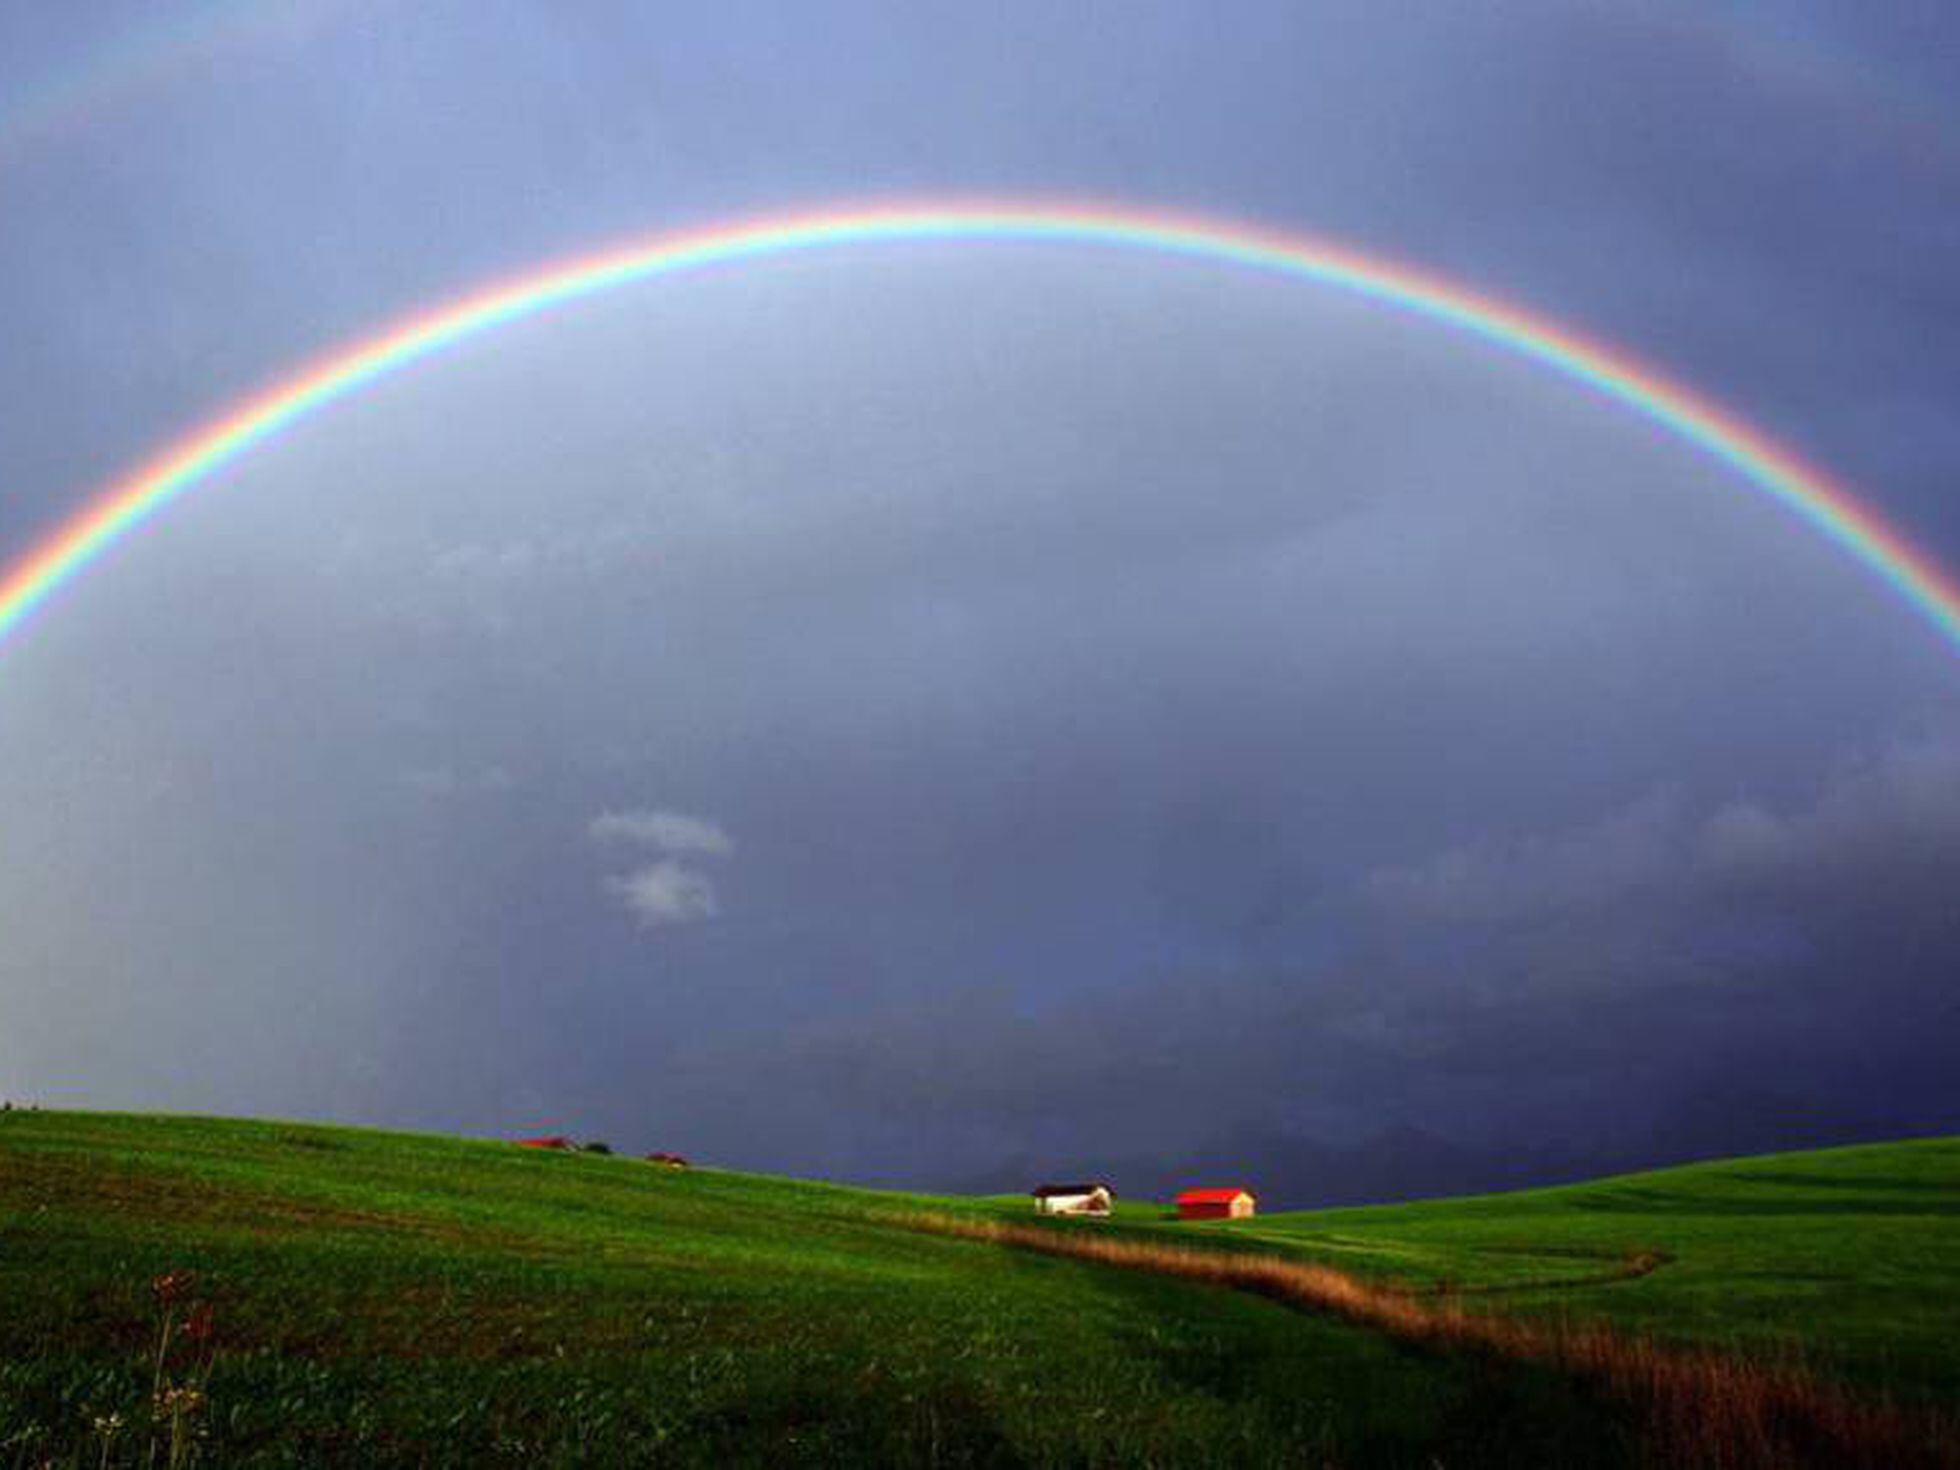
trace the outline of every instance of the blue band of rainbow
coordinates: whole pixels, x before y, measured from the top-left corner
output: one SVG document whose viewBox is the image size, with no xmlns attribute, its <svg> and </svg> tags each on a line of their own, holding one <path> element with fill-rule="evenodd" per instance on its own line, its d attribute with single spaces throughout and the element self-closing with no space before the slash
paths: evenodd
<svg viewBox="0 0 1960 1470">
<path fill-rule="evenodd" d="M 1847 490 L 1733 414 L 1634 361 L 1543 318 L 1413 268 L 1311 238 L 1173 214 L 1070 205 L 959 202 L 823 212 L 726 225 L 654 239 L 551 265 L 409 319 L 319 360 L 225 412 L 110 486 L 0 575 L 0 651 L 53 594 L 180 495 L 309 414 L 466 339 L 577 299 L 669 275 L 797 252 L 884 242 L 1042 241 L 1145 251 L 1243 267 L 1348 292 L 1476 336 L 1586 385 L 1714 456 L 1868 567 L 1960 653 L 1960 585 Z"/>
</svg>

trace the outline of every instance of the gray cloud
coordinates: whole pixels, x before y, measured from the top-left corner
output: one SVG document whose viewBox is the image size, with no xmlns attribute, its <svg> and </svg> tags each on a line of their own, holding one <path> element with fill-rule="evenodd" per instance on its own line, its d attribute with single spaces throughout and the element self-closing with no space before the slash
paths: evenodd
<svg viewBox="0 0 1960 1470">
<path fill-rule="evenodd" d="M 641 808 L 605 811 L 589 822 L 588 833 L 594 840 L 602 842 L 625 842 L 649 846 L 670 854 L 699 854 L 717 857 L 728 857 L 734 852 L 734 842 L 721 827 L 712 821 L 672 811 Z"/>
<path fill-rule="evenodd" d="M 1285 1170 L 1289 1132 L 1318 1165 L 1378 1179 L 1365 1160 L 1325 1153 L 1399 1127 L 1462 1142 L 1461 1157 L 1439 1140 L 1432 1178 L 1508 1179 L 1499 1139 L 1568 1140 L 1568 1165 L 1960 1124 L 1945 1082 L 1951 1048 L 1960 1044 L 1960 1005 L 1923 981 L 1922 958 L 1960 945 L 1949 875 L 1960 866 L 1960 738 L 1908 741 L 1844 763 L 1836 774 L 1785 804 L 1694 804 L 1678 792 L 1649 796 L 1581 824 L 1375 870 L 1318 905 L 1315 925 L 1343 936 L 1322 964 L 1285 971 L 1224 967 L 1132 976 L 1116 990 L 1067 998 L 1030 1015 L 985 986 L 944 993 L 888 1015 L 825 1019 L 797 1029 L 785 1044 L 784 1084 L 872 1117 L 897 1103 L 904 1116 L 985 1138 L 998 1157 L 1165 1158 L 1208 1147 L 1234 1129 L 1265 1130 L 1262 1158 Z M 1346 1190 L 1344 1179 L 1287 1177 L 1285 1188 L 1310 1199 Z M 1719 1093 L 1735 1106 L 1725 1146 L 1720 1116 L 1699 1101 Z M 734 1059 L 719 1051 L 699 1059 L 702 1086 Z"/>
<path fill-rule="evenodd" d="M 1361 879 L 1363 901 L 1390 916 L 1428 922 L 1498 923 L 1532 915 L 1631 901 L 1678 869 L 1686 817 L 1678 793 L 1655 792 L 1580 828 L 1545 834 L 1510 834 L 1430 857 L 1414 865 L 1380 868 Z"/>
<path fill-rule="evenodd" d="M 1952 656 L 1867 575 L 1724 468 L 1591 393 L 1433 325 L 1301 283 L 1130 252 L 971 242 L 842 249 L 651 282 L 507 325 L 305 417 L 148 522 L 0 649 L 0 1090 L 106 1103 L 342 1116 L 482 1129 L 548 1111 L 567 1127 L 775 1167 L 958 1178 L 998 1162 L 1327 1138 L 1314 1169 L 1355 1170 L 1382 1133 L 1461 1135 L 1491 1159 L 1603 1146 L 1740 1147 L 1801 1113 L 1825 1133 L 1952 1119 L 1936 1079 L 1953 1042 Z M 1703 3 L 1391 7 L 1361 1 L 1060 8 L 1010 36 L 984 7 L 502 7 L 432 0 L 154 83 L 0 160 L 0 495 L 0 562 L 84 495 L 250 388 L 410 310 L 595 244 L 837 198 L 966 192 L 1131 198 L 1297 226 L 1450 273 L 1642 355 L 1856 484 L 1929 550 L 1960 551 L 1950 384 L 1960 377 L 1952 13 L 1882 0 L 1831 16 L 1800 0 L 1716 15 Z M 28 97 L 119 40 L 117 7 L 0 7 L 0 94 Z M 607 809 L 637 791 L 680 809 Z"/>
<path fill-rule="evenodd" d="M 1960 858 L 1960 740 L 1918 740 L 1844 763 L 1811 807 L 1780 812 L 1753 801 L 1730 803 L 1712 816 L 1698 834 L 1693 858 L 1701 871 L 1751 892 L 1828 889 L 1848 898 L 1894 891 L 1905 873 L 1950 875 Z M 1873 891 L 1855 880 L 1878 864 L 1893 869 L 1895 882 Z"/>
<path fill-rule="evenodd" d="M 1937 889 L 1960 859 L 1960 737 L 1922 737 L 1839 760 L 1808 798 L 1780 804 L 1761 799 L 1730 800 L 1695 811 L 1678 791 L 1658 790 L 1585 825 L 1551 832 L 1518 834 L 1368 873 L 1358 885 L 1359 904 L 1387 927 L 1429 926 L 1523 931 L 1573 922 L 1607 923 L 1620 911 L 1684 926 L 1748 914 L 1818 931 L 1854 914 L 1914 905 L 1937 917 Z"/>
<path fill-rule="evenodd" d="M 650 847 L 668 856 L 606 880 L 606 887 L 645 928 L 657 928 L 712 918 L 720 911 L 713 879 L 687 858 L 727 858 L 734 853 L 734 842 L 716 822 L 674 811 L 638 808 L 602 812 L 588 823 L 588 836 L 597 843 Z"/>
<path fill-rule="evenodd" d="M 711 918 L 719 911 L 712 881 L 704 874 L 672 859 L 643 866 L 625 875 L 608 879 L 607 886 L 644 927 L 653 928 Z"/>
</svg>

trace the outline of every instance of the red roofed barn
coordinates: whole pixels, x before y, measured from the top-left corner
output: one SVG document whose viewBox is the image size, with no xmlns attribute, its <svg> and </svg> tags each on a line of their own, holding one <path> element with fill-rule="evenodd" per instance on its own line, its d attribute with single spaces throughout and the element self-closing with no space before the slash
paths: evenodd
<svg viewBox="0 0 1960 1470">
<path fill-rule="evenodd" d="M 1255 1214 L 1256 1198 L 1250 1191 L 1238 1187 L 1188 1189 L 1178 1194 L 1175 1201 L 1179 1217 L 1183 1219 L 1230 1219 L 1251 1217 Z"/>
</svg>

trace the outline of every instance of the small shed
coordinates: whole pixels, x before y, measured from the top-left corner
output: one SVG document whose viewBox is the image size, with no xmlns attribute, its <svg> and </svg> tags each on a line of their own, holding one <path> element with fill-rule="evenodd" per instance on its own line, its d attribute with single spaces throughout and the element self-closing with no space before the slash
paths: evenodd
<svg viewBox="0 0 1960 1470">
<path fill-rule="evenodd" d="M 1108 1216 L 1111 1210 L 1114 1192 L 1107 1183 L 1095 1182 L 1038 1185 L 1031 1193 L 1038 1213 L 1050 1215 Z"/>
<path fill-rule="evenodd" d="M 574 1148 L 573 1140 L 563 1135 L 547 1135 L 517 1140 L 519 1146 L 542 1149 L 569 1150 Z"/>
<path fill-rule="evenodd" d="M 1187 1189 L 1176 1195 L 1175 1202 L 1179 1219 L 1235 1219 L 1253 1217 L 1256 1209 L 1256 1197 L 1248 1190 L 1241 1187 Z"/>
<path fill-rule="evenodd" d="M 678 1169 L 687 1167 L 688 1161 L 682 1156 L 676 1153 L 661 1151 L 655 1151 L 645 1155 L 645 1160 L 650 1163 L 665 1167 Z"/>
</svg>

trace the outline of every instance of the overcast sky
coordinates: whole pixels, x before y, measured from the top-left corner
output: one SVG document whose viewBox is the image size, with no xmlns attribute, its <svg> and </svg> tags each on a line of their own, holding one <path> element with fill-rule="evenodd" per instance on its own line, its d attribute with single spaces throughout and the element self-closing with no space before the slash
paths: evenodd
<svg viewBox="0 0 1960 1470">
<path fill-rule="evenodd" d="M 1461 336 L 1316 288 L 1209 264 L 1065 245 L 864 244 L 627 289 L 493 333 L 332 408 L 227 469 L 69 587 L 0 654 L 0 1094 L 47 1103 L 297 1114 L 488 1133 L 547 1128 L 746 1166 L 956 1186 L 1080 1168 L 1148 1189 L 1189 1168 L 1242 1175 L 1294 1202 L 1540 1176 L 1602 1163 L 1959 1126 L 1960 658 L 1891 593 L 1716 462 L 1571 383 Z M 647 6 L 301 0 L 273 22 L 249 5 L 0 5 L 0 563 L 15 557 L 107 480 L 253 387 L 418 306 L 615 239 L 826 203 L 979 193 L 1117 199 L 1307 230 L 1424 265 L 1618 343 L 1829 468 L 1931 553 L 1960 565 L 1960 16 L 1920 3 L 1689 3 Z"/>
</svg>

